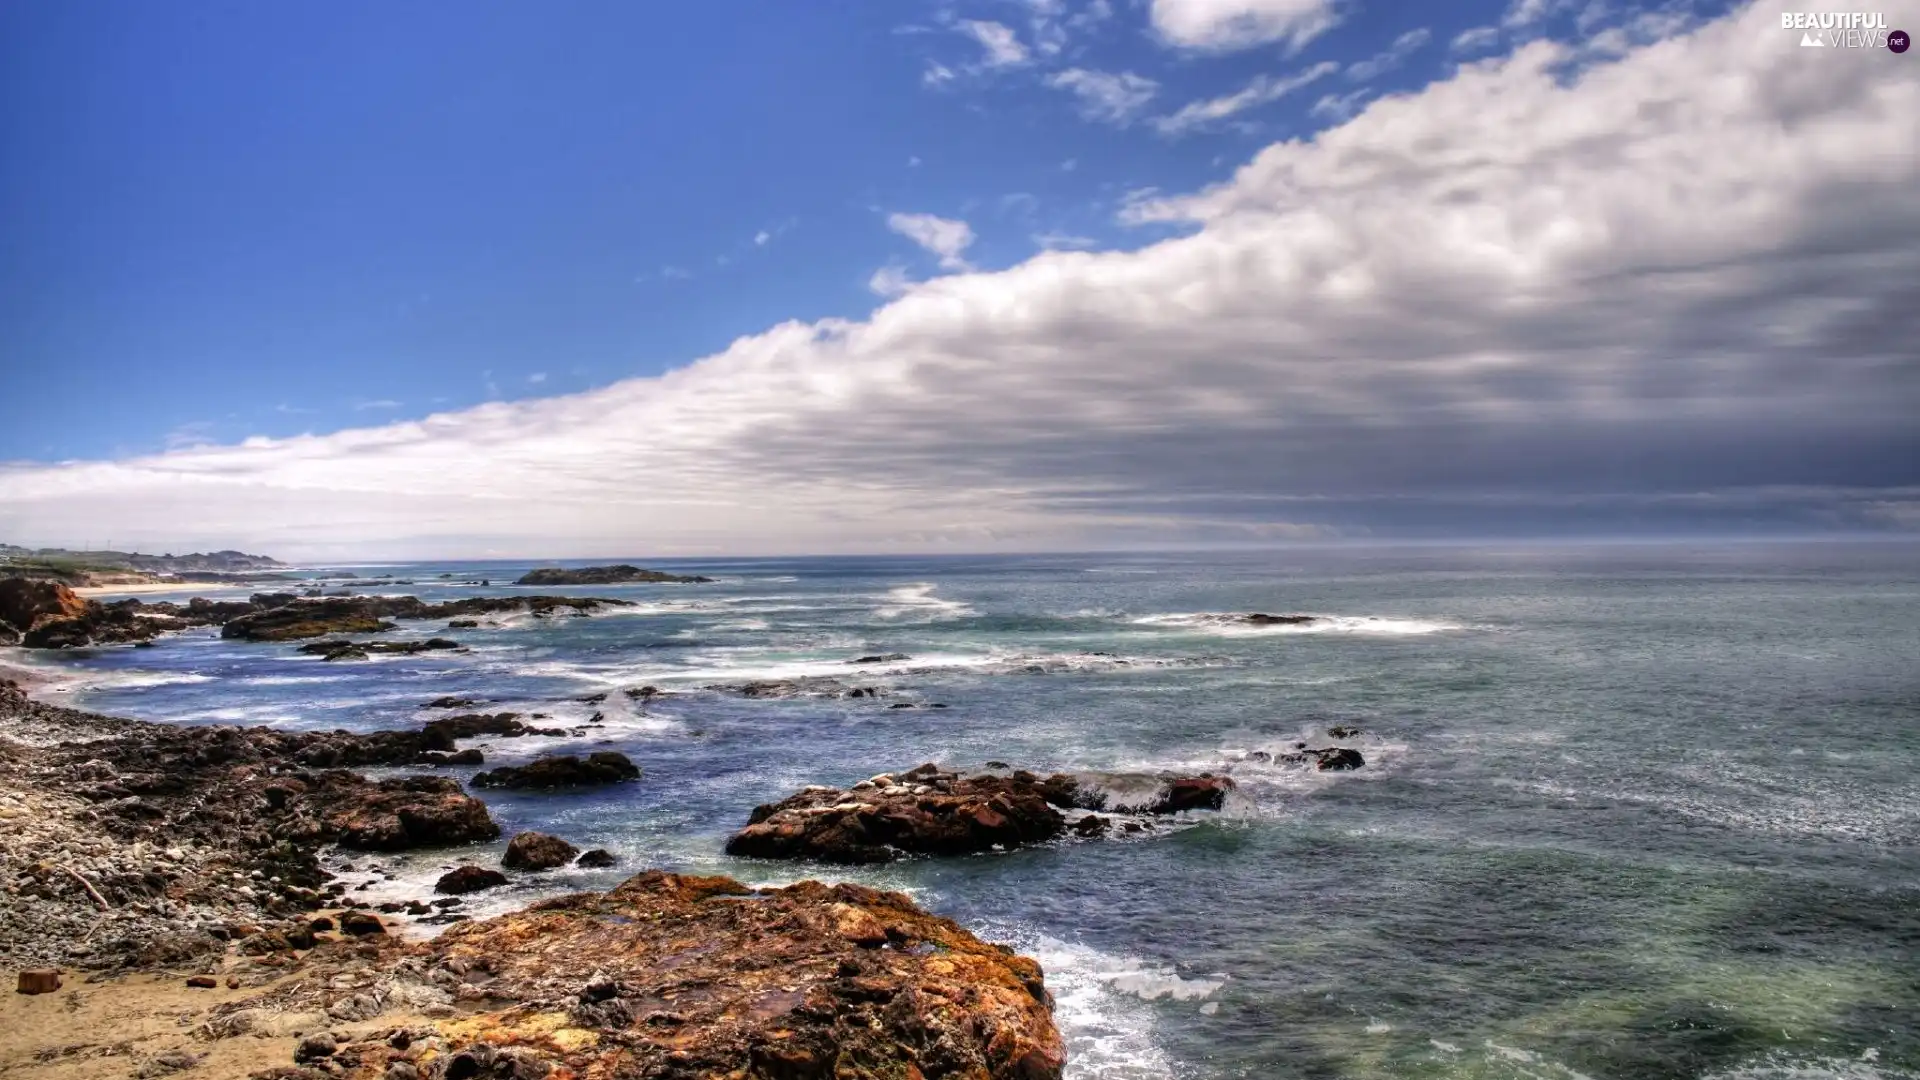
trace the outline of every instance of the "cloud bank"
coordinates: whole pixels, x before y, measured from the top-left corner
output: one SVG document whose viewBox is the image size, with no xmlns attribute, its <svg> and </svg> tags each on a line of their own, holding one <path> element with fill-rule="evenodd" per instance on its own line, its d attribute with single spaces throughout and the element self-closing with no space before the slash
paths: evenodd
<svg viewBox="0 0 1920 1080">
<path fill-rule="evenodd" d="M 1035 548 L 1201 540 L 1722 522 L 1909 528 L 1920 522 L 1920 346 L 1920 64 L 1887 53 L 1800 49 L 1771 10 L 1753 9 L 1598 64 L 1542 40 L 1413 94 L 1379 99 L 1338 129 L 1271 146 L 1214 188 L 1132 205 L 1129 219 L 1178 233 L 1130 252 L 1048 251 L 1003 271 L 958 273 L 915 285 L 862 321 L 787 322 L 672 373 L 579 393 L 330 434 L 181 449 L 138 459 L 0 467 L 0 535 L 43 543 L 109 532 L 179 546 L 242 544 L 297 556 L 516 553 L 582 554 Z"/>
</svg>

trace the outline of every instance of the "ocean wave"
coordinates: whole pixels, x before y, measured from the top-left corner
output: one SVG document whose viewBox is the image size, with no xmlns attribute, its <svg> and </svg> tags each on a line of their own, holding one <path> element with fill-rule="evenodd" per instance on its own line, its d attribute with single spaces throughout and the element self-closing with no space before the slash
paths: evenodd
<svg viewBox="0 0 1920 1080">
<path fill-rule="evenodd" d="M 1250 622 L 1244 613 L 1188 612 L 1140 616 L 1131 620 L 1132 624 L 1223 636 L 1252 636 L 1310 634 L 1341 634 L 1395 636 L 1412 636 L 1467 629 L 1464 624 L 1440 620 L 1371 616 L 1307 616 L 1303 622 Z"/>
<path fill-rule="evenodd" d="M 872 612 L 880 619 L 900 619 L 915 616 L 931 619 L 946 619 L 967 617 L 976 613 L 970 605 L 932 595 L 938 587 L 936 583 L 918 582 L 891 588 L 883 599 L 884 603 Z"/>
<path fill-rule="evenodd" d="M 1702 1080 L 1920 1080 L 1920 1074 L 1907 1069 L 1879 1064 L 1877 1049 L 1869 1048 L 1856 1058 L 1804 1058 L 1790 1056 L 1776 1052 L 1759 1061 L 1708 1074 Z"/>
<path fill-rule="evenodd" d="M 73 679 L 68 681 L 69 688 L 82 692 L 96 692 L 129 689 L 143 689 L 161 686 L 201 684 L 216 681 L 215 676 L 194 672 L 125 671 L 88 673 L 84 681 Z"/>
<path fill-rule="evenodd" d="M 1228 982 L 1227 975 L 1182 976 L 1172 965 L 1105 953 L 1078 943 L 1068 942 L 1019 927 L 988 926 L 981 935 L 991 940 L 1006 940 L 1042 965 L 1055 1001 L 1054 1018 L 1067 1045 L 1071 1075 L 1080 1080 L 1163 1080 L 1176 1074 L 1174 1061 L 1158 1046 L 1155 1031 L 1156 1013 L 1170 1006 L 1211 1011 L 1209 1000 Z"/>
</svg>

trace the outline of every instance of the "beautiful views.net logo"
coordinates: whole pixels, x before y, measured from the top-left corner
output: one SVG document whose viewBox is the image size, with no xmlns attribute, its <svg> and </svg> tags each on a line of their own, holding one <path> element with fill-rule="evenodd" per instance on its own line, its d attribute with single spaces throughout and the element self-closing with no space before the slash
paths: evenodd
<svg viewBox="0 0 1920 1080">
<path fill-rule="evenodd" d="M 1781 28 L 1801 32 L 1801 47 L 1886 48 L 1896 53 L 1905 53 L 1911 42 L 1906 31 L 1890 29 L 1884 13 L 1849 12 L 1788 12 L 1781 15 Z"/>
</svg>

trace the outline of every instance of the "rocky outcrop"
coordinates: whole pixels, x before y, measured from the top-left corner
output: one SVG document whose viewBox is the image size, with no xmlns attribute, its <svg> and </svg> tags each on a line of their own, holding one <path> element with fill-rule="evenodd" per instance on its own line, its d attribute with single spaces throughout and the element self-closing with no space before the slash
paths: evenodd
<svg viewBox="0 0 1920 1080">
<path fill-rule="evenodd" d="M 542 757 L 524 766 L 506 766 L 475 775 L 471 782 L 474 787 L 522 790 L 553 790 L 613 784 L 640 779 L 641 771 L 624 754 L 608 751 L 593 752 L 583 758 L 570 755 Z"/>
<path fill-rule="evenodd" d="M 0 578 L 0 621 L 23 635 L 43 620 L 72 619 L 85 617 L 88 604 L 65 585 L 56 581 L 31 579 L 24 577 Z"/>
<path fill-rule="evenodd" d="M 462 714 L 429 721 L 422 730 L 423 748 L 435 751 L 454 751 L 458 739 L 484 736 L 517 737 L 534 735 L 560 737 L 568 733 L 562 729 L 530 726 L 520 721 L 516 713 L 505 712 L 494 714 Z"/>
<path fill-rule="evenodd" d="M 1276 754 L 1265 751 L 1255 751 L 1249 755 L 1250 759 L 1289 765 L 1302 765 L 1311 767 L 1317 771 L 1350 771 L 1365 767 L 1366 761 L 1360 751 L 1347 747 L 1308 748 L 1303 742 L 1293 751 Z"/>
<path fill-rule="evenodd" d="M 544 568 L 531 571 L 517 580 L 514 584 L 545 587 L 637 583 L 672 583 L 676 584 L 711 583 L 714 579 L 701 576 L 686 576 L 645 569 L 625 564 L 570 569 L 558 568 Z"/>
<path fill-rule="evenodd" d="M 777 803 L 754 809 L 747 827 L 728 840 L 727 853 L 739 856 L 849 863 L 885 862 L 907 854 L 960 855 L 1047 841 L 1063 833 L 1067 820 L 1056 807 L 1072 807 L 1072 778 L 1063 774 L 1044 781 L 1025 773 L 1016 778 L 988 775 L 964 776 L 926 764 L 897 776 L 882 774 L 843 790 L 817 785 Z"/>
<path fill-rule="evenodd" d="M 350 1080 L 388 1080 L 395 1077 L 619 1077 L 643 1080 L 730 1078 L 737 1080 L 1060 1080 L 1066 1060 L 1042 970 L 1034 961 L 978 939 L 953 922 L 926 914 L 902 894 L 808 881 L 782 889 L 756 890 L 730 879 L 648 871 L 607 892 L 566 895 L 499 918 L 460 923 L 432 942 L 387 945 L 389 970 L 418 972 L 415 994 L 448 985 L 473 1001 L 469 1009 L 396 1032 L 336 1046 L 327 1057 L 327 1073 Z M 349 993 L 332 987 L 350 981 L 320 969 L 273 990 L 275 1005 L 327 1012 Z M 242 999 L 226 1007 L 237 1014 L 252 1005 Z"/>
<path fill-rule="evenodd" d="M 1315 616 L 1297 614 L 1277 615 L 1255 612 L 1238 617 L 1238 621 L 1253 625 L 1303 625 L 1318 621 Z"/>
<path fill-rule="evenodd" d="M 580 615 L 608 606 L 627 606 L 629 601 L 594 598 L 573 598 L 554 596 L 508 597 L 477 597 L 432 604 L 411 596 L 323 596 L 299 600 L 231 618 L 224 623 L 222 637 L 258 641 L 283 641 L 342 634 L 379 632 L 395 628 L 389 620 L 445 620 L 500 612 L 527 611 L 540 616 L 564 609 Z"/>
<path fill-rule="evenodd" d="M 744 683 L 710 684 L 703 688 L 709 691 L 737 694 L 744 697 L 760 699 L 835 698 L 879 697 L 882 692 L 873 687 L 850 686 L 838 679 L 826 676 L 810 676 L 791 679 L 750 681 Z"/>
<path fill-rule="evenodd" d="M 611 852 L 605 849 L 593 849 L 582 853 L 576 861 L 576 865 L 583 868 L 605 868 L 615 866 L 618 861 L 617 857 Z"/>
<path fill-rule="evenodd" d="M 1102 818 L 1069 815 L 1081 811 L 1105 811 L 1134 818 L 1123 823 L 1123 831 L 1137 832 L 1148 827 L 1142 819 L 1198 810 L 1220 810 L 1236 785 L 1224 775 L 1108 777 L 1136 795 L 1112 796 L 1105 785 L 1064 772 L 1044 777 L 1025 771 L 966 775 L 942 770 L 931 762 L 900 774 L 881 774 L 842 790 L 816 784 L 778 803 L 761 805 L 751 813 L 748 825 L 729 839 L 726 851 L 736 856 L 809 860 L 847 864 L 884 862 L 908 855 L 962 855 L 1049 841 L 1071 830 L 1082 837 L 1101 836 L 1112 822 Z"/>
</svg>

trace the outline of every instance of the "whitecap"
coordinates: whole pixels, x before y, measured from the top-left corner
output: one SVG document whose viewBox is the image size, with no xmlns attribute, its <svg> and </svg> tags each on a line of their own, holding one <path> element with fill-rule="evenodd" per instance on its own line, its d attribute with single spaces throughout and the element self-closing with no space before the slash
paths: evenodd
<svg viewBox="0 0 1920 1080">
<path fill-rule="evenodd" d="M 1135 625 L 1175 629 L 1187 632 L 1231 637 L 1250 636 L 1341 634 L 1379 636 L 1412 636 L 1467 629 L 1464 624 L 1441 620 L 1371 616 L 1311 616 L 1311 621 L 1296 623 L 1249 623 L 1243 614 L 1214 612 L 1187 612 L 1139 616 L 1130 621 Z"/>
<path fill-rule="evenodd" d="M 914 616 L 936 619 L 959 618 L 975 614 L 974 609 L 967 604 L 932 595 L 938 587 L 936 583 L 918 582 L 891 588 L 883 599 L 883 605 L 874 609 L 875 617 L 885 619 L 898 619 Z"/>
</svg>

